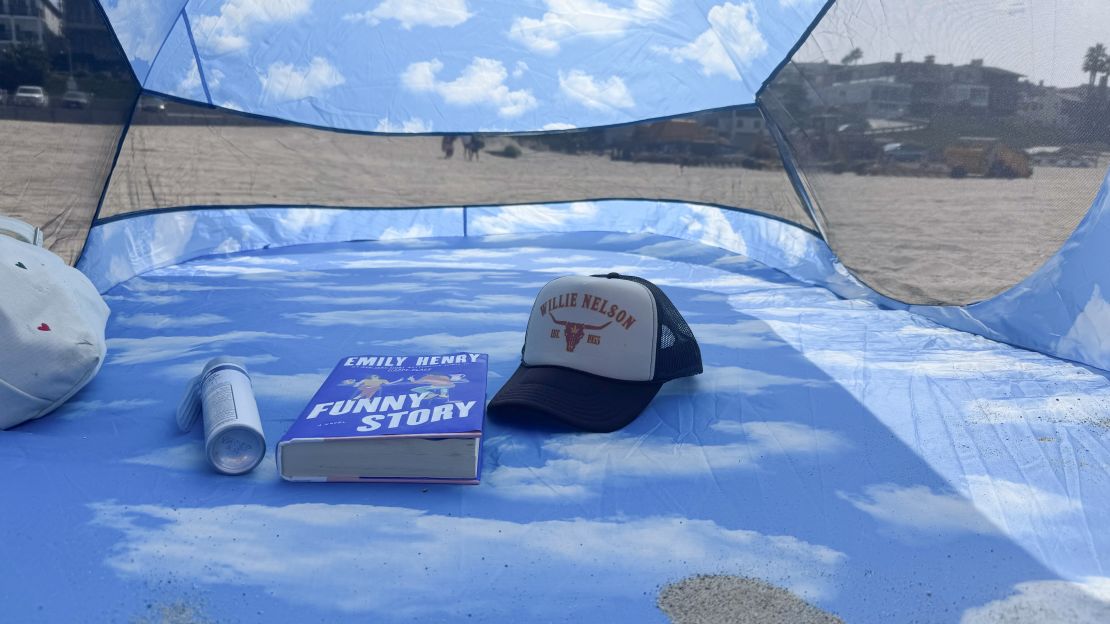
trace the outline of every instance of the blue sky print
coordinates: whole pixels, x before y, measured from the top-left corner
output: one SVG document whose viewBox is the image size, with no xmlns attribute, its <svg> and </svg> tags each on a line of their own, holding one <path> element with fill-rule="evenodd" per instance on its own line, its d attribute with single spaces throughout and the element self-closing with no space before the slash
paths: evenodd
<svg viewBox="0 0 1110 624">
<path fill-rule="evenodd" d="M 89 606 L 115 602 L 94 616 L 107 621 L 140 618 L 151 603 L 186 605 L 202 618 L 313 621 L 347 616 L 389 621 L 571 620 L 589 622 L 666 622 L 654 603 L 659 587 L 696 574 L 743 574 L 779 585 L 850 622 L 925 621 L 987 623 L 1034 613 L 1096 623 L 1110 614 L 1110 581 L 1102 571 L 1110 545 L 1108 484 L 1091 466 L 1106 465 L 1105 414 L 1110 407 L 1110 380 L 1093 370 L 941 327 L 914 315 L 842 298 L 721 247 L 651 234 L 522 232 L 301 246 L 206 256 L 132 277 L 108 291 L 110 355 L 99 377 L 56 414 L 18 429 L 0 449 L 0 461 L 18 492 L 39 502 L 0 520 L 7 533 L 28 536 L 9 543 L 10 561 L 26 561 L 48 535 L 78 535 L 57 558 L 19 573 L 0 565 L 20 593 L 16 616 L 87 620 Z M 488 422 L 483 484 L 475 487 L 290 484 L 278 480 L 271 455 L 246 478 L 221 477 L 205 468 L 202 439 L 176 433 L 171 418 L 181 389 L 213 354 L 239 355 L 251 372 L 268 441 L 283 434 L 341 355 L 476 350 L 489 353 L 491 396 L 516 368 L 529 309 L 542 284 L 562 274 L 612 271 L 641 275 L 664 288 L 690 324 L 702 347 L 706 373 L 669 384 L 639 419 L 620 432 L 600 435 Z M 95 569 L 58 601 L 51 581 L 73 569 Z M 737 231 L 704 227 L 703 235 L 740 244 Z M 20 459 L 50 453 L 48 464 Z"/>
<path fill-rule="evenodd" d="M 698 575 L 743 575 L 781 587 L 847 622 L 1110 623 L 1110 443 L 1110 264 L 1110 184 L 1104 183 L 1090 212 L 1062 247 L 1026 280 L 991 299 L 963 307 L 913 307 L 883 298 L 852 276 L 821 238 L 787 223 L 736 209 L 672 202 L 626 200 L 409 209 L 350 209 L 232 206 L 113 215 L 92 228 L 80 267 L 109 302 L 108 355 L 98 376 L 54 414 L 5 432 L 0 451 L 7 505 L 0 517 L 4 616 L 16 622 L 145 622 L 169 609 L 186 621 L 227 621 L 668 622 L 656 601 L 662 587 Z M 215 106 L 343 130 L 400 133 L 554 130 L 619 123 L 753 102 L 757 90 L 823 8 L 819 0 L 105 0 L 101 1 L 144 89 Z M 543 284 L 558 276 L 612 271 L 645 277 L 667 291 L 701 344 L 705 373 L 668 383 L 635 423 L 610 435 L 487 419 L 481 486 L 282 483 L 272 450 L 342 355 L 487 352 L 491 397 L 517 368 L 530 307 Z M 234 479 L 208 468 L 200 432 L 178 433 L 172 417 L 187 383 L 216 354 L 238 357 L 250 371 L 271 452 L 254 472 Z M 983 1 L 1007 15 L 1035 19 L 1023 0 Z"/>
<path fill-rule="evenodd" d="M 306 0 L 191 0 L 182 9 L 181 2 L 151 3 L 146 0 L 105 0 L 106 12 L 146 88 L 203 102 L 208 100 L 201 81 L 203 75 L 213 104 L 305 123 L 368 131 L 407 132 L 499 130 L 527 131 L 609 124 L 752 102 L 759 87 L 821 9 L 819 0 L 746 0 L 683 2 L 672 0 L 530 0 L 508 3 L 474 0 L 377 0 L 373 2 Z"/>
</svg>

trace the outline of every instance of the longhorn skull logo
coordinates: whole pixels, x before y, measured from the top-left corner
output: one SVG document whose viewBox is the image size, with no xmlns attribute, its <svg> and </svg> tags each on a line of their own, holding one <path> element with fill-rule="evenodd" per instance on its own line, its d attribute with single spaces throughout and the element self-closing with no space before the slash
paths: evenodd
<svg viewBox="0 0 1110 624">
<path fill-rule="evenodd" d="M 573 352 L 584 336 L 586 331 L 595 331 L 603 329 L 612 323 L 612 320 L 602 325 L 591 325 L 557 320 L 552 313 L 551 318 L 555 324 L 563 326 L 566 343 L 566 352 Z"/>
</svg>

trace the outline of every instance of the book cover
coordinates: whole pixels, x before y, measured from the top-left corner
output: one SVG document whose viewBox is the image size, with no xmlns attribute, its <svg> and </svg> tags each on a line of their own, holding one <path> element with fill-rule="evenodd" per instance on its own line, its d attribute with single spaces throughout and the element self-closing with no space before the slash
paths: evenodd
<svg viewBox="0 0 1110 624">
<path fill-rule="evenodd" d="M 286 480 L 303 481 L 417 482 L 428 483 L 478 483 L 486 394 L 487 356 L 475 352 L 431 355 L 372 355 L 343 357 L 278 444 L 276 453 L 279 473 Z"/>
</svg>

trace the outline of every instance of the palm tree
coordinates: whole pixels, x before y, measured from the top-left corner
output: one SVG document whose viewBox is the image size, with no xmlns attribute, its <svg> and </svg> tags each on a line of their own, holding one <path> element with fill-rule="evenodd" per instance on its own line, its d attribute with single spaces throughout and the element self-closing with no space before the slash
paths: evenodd
<svg viewBox="0 0 1110 624">
<path fill-rule="evenodd" d="M 1108 71 L 1106 66 L 1110 65 L 1110 55 L 1108 55 L 1106 46 L 1101 43 L 1099 43 L 1087 49 L 1084 59 L 1082 70 L 1090 74 L 1090 86 L 1094 86 L 1096 80 L 1097 74 Z"/>
<path fill-rule="evenodd" d="M 850 65 L 855 63 L 863 58 L 863 53 L 861 49 L 857 47 L 851 50 L 841 61 L 841 65 Z"/>
</svg>

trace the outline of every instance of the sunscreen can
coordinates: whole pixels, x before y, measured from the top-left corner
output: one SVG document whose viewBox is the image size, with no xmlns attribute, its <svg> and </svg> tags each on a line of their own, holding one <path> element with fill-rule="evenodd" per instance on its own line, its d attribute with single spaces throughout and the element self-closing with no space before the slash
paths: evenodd
<svg viewBox="0 0 1110 624">
<path fill-rule="evenodd" d="M 196 396 L 199 400 L 203 417 L 206 455 L 210 464 L 219 472 L 230 475 L 244 474 L 252 470 L 261 462 L 266 452 L 266 445 L 250 378 L 245 367 L 231 358 L 217 357 L 208 362 L 198 380 L 196 388 Z"/>
</svg>

